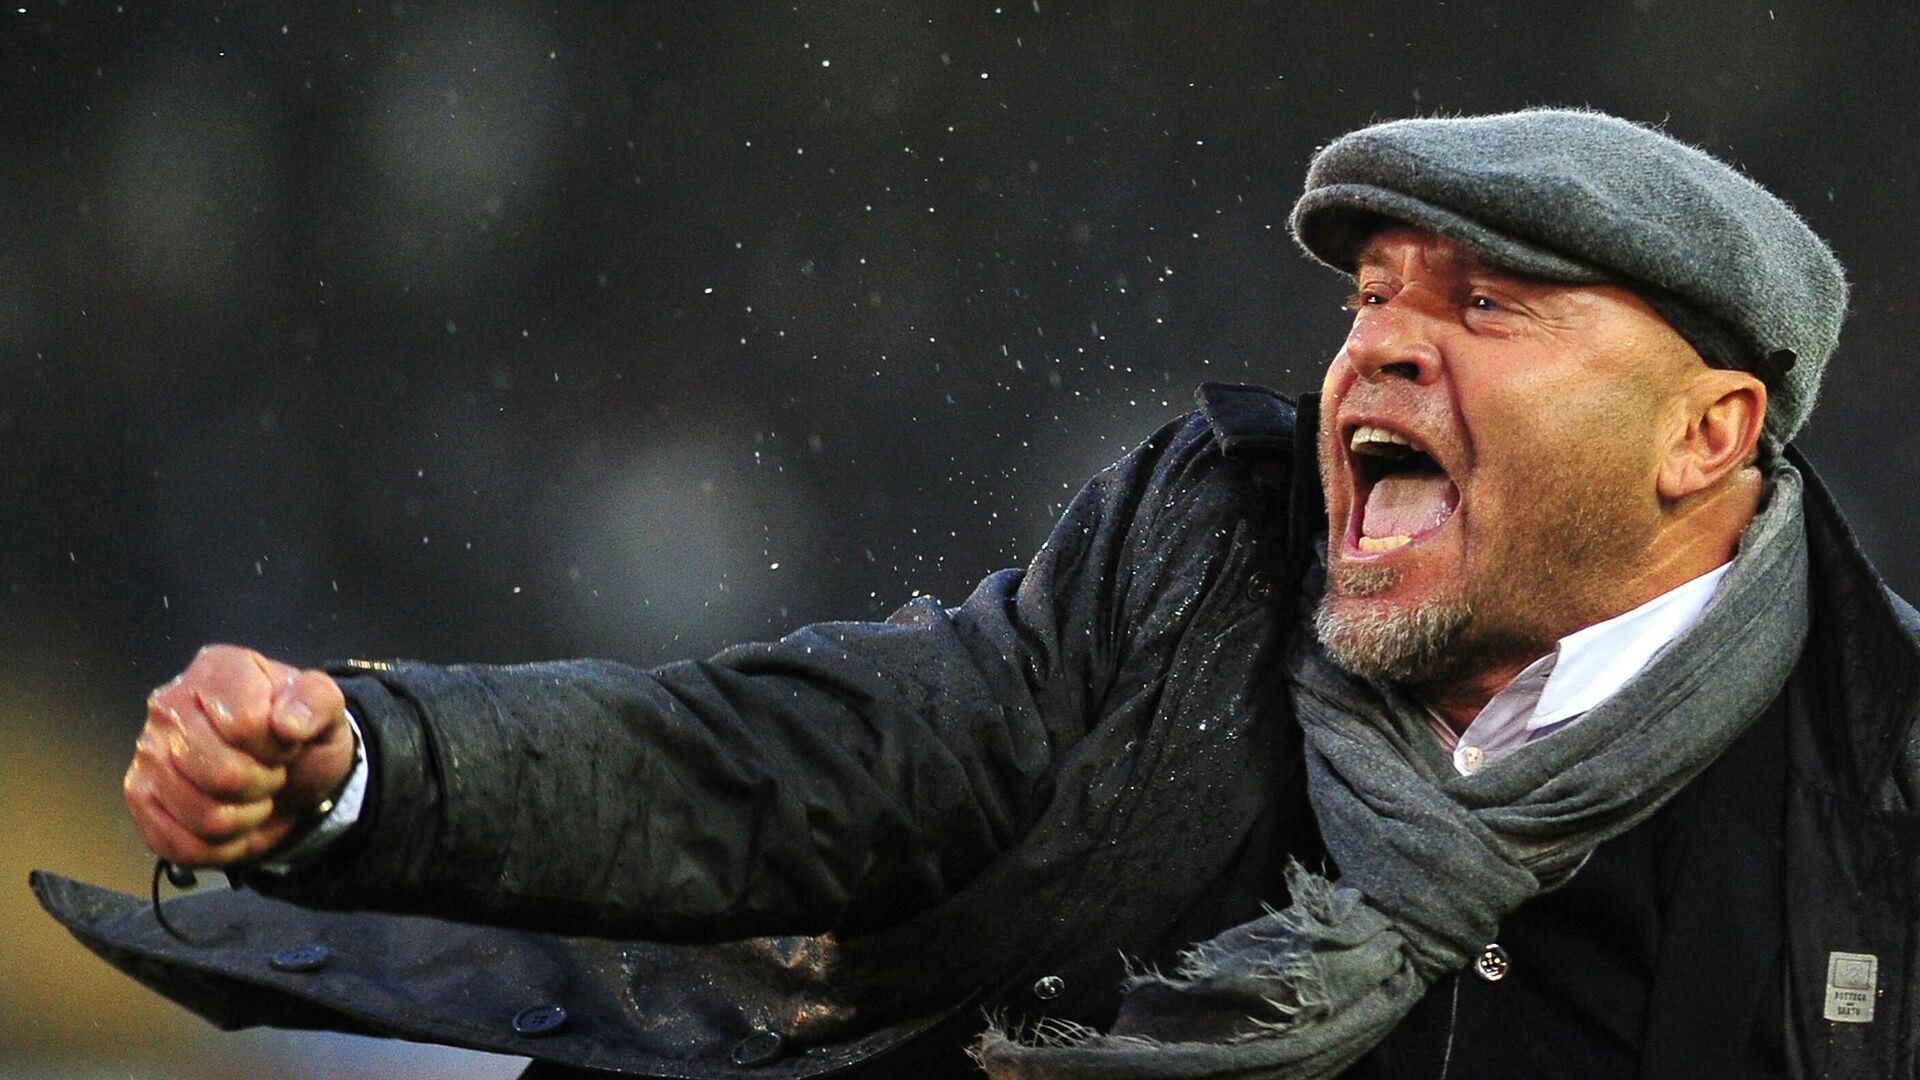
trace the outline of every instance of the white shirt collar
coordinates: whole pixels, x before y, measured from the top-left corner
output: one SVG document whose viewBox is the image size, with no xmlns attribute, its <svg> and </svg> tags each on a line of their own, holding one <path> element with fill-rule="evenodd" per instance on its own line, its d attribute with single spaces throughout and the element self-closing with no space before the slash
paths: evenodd
<svg viewBox="0 0 1920 1080">
<path fill-rule="evenodd" d="M 1588 711 L 1619 690 L 1651 660 L 1654 654 L 1696 622 L 1732 563 L 1726 563 L 1618 616 L 1586 627 L 1559 640 L 1554 651 L 1552 665 L 1532 716 L 1525 725 L 1530 730 L 1558 723 Z"/>
<path fill-rule="evenodd" d="M 1457 772 L 1465 775 L 1564 724 L 1571 723 L 1621 689 L 1661 649 L 1696 622 L 1730 566 L 1729 562 L 1620 615 L 1560 638 L 1553 651 L 1530 664 L 1489 700 L 1463 733 L 1456 735 L 1439 714 L 1428 709 L 1434 733 L 1442 748 L 1452 755 Z"/>
</svg>

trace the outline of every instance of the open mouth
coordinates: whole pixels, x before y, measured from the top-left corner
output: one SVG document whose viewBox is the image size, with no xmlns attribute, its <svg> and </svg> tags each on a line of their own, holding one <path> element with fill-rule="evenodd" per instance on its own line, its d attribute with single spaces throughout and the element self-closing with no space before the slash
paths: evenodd
<svg viewBox="0 0 1920 1080">
<path fill-rule="evenodd" d="M 1408 435 L 1381 426 L 1362 424 L 1351 428 L 1347 436 L 1354 498 L 1348 530 L 1349 545 L 1364 553 L 1388 552 L 1403 547 L 1441 528 L 1458 506 L 1459 492 L 1449 475 L 1429 453 Z"/>
</svg>

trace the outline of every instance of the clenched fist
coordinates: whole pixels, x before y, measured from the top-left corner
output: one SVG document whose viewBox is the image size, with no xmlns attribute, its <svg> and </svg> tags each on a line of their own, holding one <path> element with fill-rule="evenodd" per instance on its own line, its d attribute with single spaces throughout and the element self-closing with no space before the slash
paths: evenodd
<svg viewBox="0 0 1920 1080">
<path fill-rule="evenodd" d="M 352 770 L 355 749 L 340 687 L 322 671 L 297 669 L 235 645 L 213 645 L 202 649 L 182 674 L 148 696 L 146 722 L 122 786 L 125 801 L 146 844 L 158 855 L 180 866 L 223 866 L 255 860 L 272 849 L 342 786 Z"/>
</svg>

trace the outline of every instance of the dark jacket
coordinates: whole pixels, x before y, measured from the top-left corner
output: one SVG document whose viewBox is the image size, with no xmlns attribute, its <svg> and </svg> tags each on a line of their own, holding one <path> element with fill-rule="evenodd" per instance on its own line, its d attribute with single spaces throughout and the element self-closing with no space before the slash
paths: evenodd
<svg viewBox="0 0 1920 1080">
<path fill-rule="evenodd" d="M 1027 570 L 993 574 L 957 609 L 921 600 L 880 624 L 828 624 L 650 673 L 597 661 L 498 668 L 355 663 L 339 671 L 377 762 L 370 814 L 330 855 L 284 881 L 252 875 L 257 892 L 201 893 L 168 905 L 193 946 L 165 937 L 140 902 L 44 874 L 35 878 L 43 903 L 97 953 L 224 1027 L 266 1024 L 384 1033 L 658 1077 L 966 1074 L 958 1049 L 991 1012 L 1013 1024 L 1046 1016 L 1104 1025 L 1113 1016 L 1126 956 L 1154 960 L 1287 900 L 1271 870 L 1280 855 L 1317 856 L 1296 728 L 1278 656 L 1299 621 L 1322 506 L 1311 452 L 1315 400 L 1294 405 L 1256 388 L 1207 386 L 1200 411 L 1169 426 L 1087 485 Z M 1920 618 L 1880 583 L 1808 469 L 1813 635 L 1788 694 L 1788 786 L 1784 824 L 1787 1042 L 1799 1076 L 1916 1076 L 1916 906 Z M 1822 1020 L 1830 952 L 1878 957 L 1878 1009 L 1870 1024 Z M 1719 970 L 1657 988 L 1647 1037 L 1687 1030 L 1658 1016 L 1714 989 Z"/>
</svg>

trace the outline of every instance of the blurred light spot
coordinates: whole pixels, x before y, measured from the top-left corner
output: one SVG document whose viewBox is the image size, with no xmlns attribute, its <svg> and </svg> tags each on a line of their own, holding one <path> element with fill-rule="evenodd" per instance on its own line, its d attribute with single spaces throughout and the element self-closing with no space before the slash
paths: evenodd
<svg viewBox="0 0 1920 1080">
<path fill-rule="evenodd" d="M 107 209 L 114 217 L 120 243 L 119 264 L 142 291 L 195 309 L 224 302 L 249 278 L 252 260 L 273 249 L 271 244 L 248 242 L 279 226 L 280 163 L 272 110 L 261 104 L 269 88 L 229 65 L 210 71 L 187 59 L 167 57 L 156 63 L 153 73 L 126 99 L 110 152 Z"/>
<path fill-rule="evenodd" d="M 565 67 L 547 63 L 541 27 L 496 7 L 419 23 L 395 51 L 396 65 L 370 94 L 362 171 L 370 213 L 359 218 L 370 232 L 360 250 L 397 282 L 456 285 L 482 260 L 487 268 L 507 269 L 538 251 L 496 243 L 487 223 L 509 219 L 543 198 L 557 169 L 558 139 L 569 129 L 574 111 Z"/>
<path fill-rule="evenodd" d="M 767 549 L 795 555 L 818 552 L 830 535 L 815 509 L 816 495 L 790 472 L 752 468 L 751 455 L 704 441 L 690 433 L 680 441 L 658 445 L 617 472 L 607 487 L 584 494 L 585 504 L 563 510 L 582 524 L 574 545 L 584 572 L 612 602 L 568 604 L 568 611 L 598 637 L 632 646 L 651 641 L 677 655 L 725 641 L 764 636 L 786 628 L 765 626 L 762 614 L 779 604 L 796 601 L 793 580 L 763 572 L 782 569 L 788 558 L 768 562 Z M 702 644 L 675 647 L 678 637 Z"/>
</svg>

